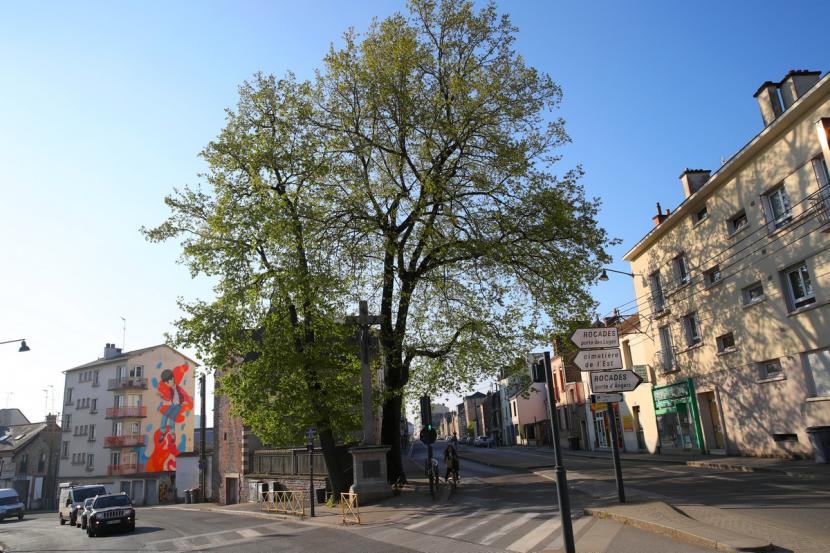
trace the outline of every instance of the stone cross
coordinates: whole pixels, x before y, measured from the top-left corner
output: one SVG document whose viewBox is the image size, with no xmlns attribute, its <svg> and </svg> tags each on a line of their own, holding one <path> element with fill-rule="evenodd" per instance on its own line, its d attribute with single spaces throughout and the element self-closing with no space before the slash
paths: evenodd
<svg viewBox="0 0 830 553">
<path fill-rule="evenodd" d="M 375 445 L 374 426 L 374 419 L 372 405 L 372 377 L 370 367 L 370 341 L 371 337 L 370 326 L 380 324 L 381 320 L 381 315 L 369 315 L 367 301 L 362 299 L 359 303 L 359 313 L 357 317 L 347 317 L 347 322 L 358 324 L 362 381 L 363 440 L 360 445 Z"/>
</svg>

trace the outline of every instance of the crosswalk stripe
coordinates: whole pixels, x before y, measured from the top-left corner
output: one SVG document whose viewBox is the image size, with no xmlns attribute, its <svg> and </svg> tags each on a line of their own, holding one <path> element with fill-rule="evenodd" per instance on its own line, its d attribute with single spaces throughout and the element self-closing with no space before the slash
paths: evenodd
<svg viewBox="0 0 830 553">
<path fill-rule="evenodd" d="M 252 528 L 243 528 L 235 531 L 244 538 L 251 538 L 260 537 L 263 535 L 257 531 Z"/>
<path fill-rule="evenodd" d="M 546 538 L 550 536 L 550 534 L 558 529 L 560 525 L 560 520 L 557 514 L 521 538 L 506 547 L 507 550 L 521 553 L 525 553 L 541 542 Z"/>
<path fill-rule="evenodd" d="M 579 530 L 592 520 L 593 520 L 591 516 L 583 516 L 578 519 L 572 523 L 572 531 L 576 541 L 576 537 Z M 544 549 L 558 549 L 563 548 L 564 544 L 563 536 L 561 534 L 549 544 Z"/>
<path fill-rule="evenodd" d="M 496 518 L 508 512 L 507 510 L 500 510 L 495 512 L 489 516 L 483 518 L 474 524 L 466 527 L 459 531 L 448 535 L 447 537 L 456 538 L 462 536 Z"/>
<path fill-rule="evenodd" d="M 512 530 L 520 526 L 539 513 L 526 513 L 512 522 L 506 525 L 486 536 L 480 541 L 481 544 L 490 545 L 500 538 L 506 535 Z"/>
<path fill-rule="evenodd" d="M 413 530 L 420 527 L 430 523 L 437 519 L 441 518 L 441 515 L 434 515 L 432 516 L 427 516 L 422 520 L 416 523 L 404 527 L 408 530 Z"/>
</svg>

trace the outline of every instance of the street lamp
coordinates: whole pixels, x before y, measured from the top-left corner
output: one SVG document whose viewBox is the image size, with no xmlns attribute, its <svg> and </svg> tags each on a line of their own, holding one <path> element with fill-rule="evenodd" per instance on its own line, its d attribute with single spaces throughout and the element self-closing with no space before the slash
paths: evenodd
<svg viewBox="0 0 830 553">
<path fill-rule="evenodd" d="M 15 339 L 17 340 L 12 340 L 0 342 L 0 345 L 10 343 L 22 342 L 18 350 L 20 352 L 26 352 L 30 351 L 30 349 L 27 345 L 25 339 Z"/>
<path fill-rule="evenodd" d="M 609 279 L 606 271 L 609 271 L 621 274 L 627 275 L 633 278 L 637 274 L 620 271 L 612 269 L 607 269 L 603 268 L 602 272 L 598 278 L 598 280 L 603 281 L 608 281 Z"/>
</svg>

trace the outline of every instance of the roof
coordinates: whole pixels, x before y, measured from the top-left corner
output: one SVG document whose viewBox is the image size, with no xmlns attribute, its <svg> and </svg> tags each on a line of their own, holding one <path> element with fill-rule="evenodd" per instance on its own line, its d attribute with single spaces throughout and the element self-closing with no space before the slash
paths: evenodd
<svg viewBox="0 0 830 553">
<path fill-rule="evenodd" d="M 14 408 L 5 408 L 0 410 L 0 426 L 8 426 L 16 424 L 29 424 L 30 422 L 28 418 L 24 415 L 20 409 Z"/>
<path fill-rule="evenodd" d="M 701 188 L 683 200 L 673 212 L 660 224 L 653 228 L 624 255 L 623 259 L 630 262 L 639 257 L 642 253 L 686 216 L 716 189 L 724 184 L 753 156 L 758 154 L 780 135 L 784 133 L 810 109 L 822 99 L 823 95 L 830 93 L 830 73 L 828 73 L 772 122 L 756 135 L 753 139 L 737 152 L 714 173 Z"/>
<path fill-rule="evenodd" d="M 47 427 L 47 422 L 40 422 L 38 423 L 0 427 L 0 452 L 15 451 L 20 449 L 36 437 L 38 433 Z"/>
<path fill-rule="evenodd" d="M 639 314 L 635 313 L 627 317 L 622 321 L 618 325 L 619 330 L 618 331 L 620 335 L 624 335 L 636 333 L 640 333 L 640 325 Z"/>
<path fill-rule="evenodd" d="M 73 371 L 107 364 L 121 360 L 122 361 L 161 347 L 165 347 L 175 352 L 196 365 L 200 364 L 199 363 L 171 347 L 167 344 L 160 344 L 127 352 L 109 358 L 102 358 L 62 371 L 66 373 Z"/>
</svg>

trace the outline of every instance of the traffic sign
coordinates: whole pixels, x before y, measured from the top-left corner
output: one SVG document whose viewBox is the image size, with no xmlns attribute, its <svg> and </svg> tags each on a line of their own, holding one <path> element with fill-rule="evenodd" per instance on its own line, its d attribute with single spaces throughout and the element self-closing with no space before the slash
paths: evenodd
<svg viewBox="0 0 830 553">
<path fill-rule="evenodd" d="M 430 444 L 434 443 L 437 439 L 437 431 L 433 428 L 423 428 L 420 432 L 419 438 L 422 442 L 426 444 Z"/>
<path fill-rule="evenodd" d="M 597 371 L 591 372 L 591 390 L 593 394 L 603 393 L 626 392 L 635 390 L 639 384 L 644 380 L 632 370 L 614 370 L 612 371 Z"/>
<path fill-rule="evenodd" d="M 615 348 L 619 346 L 618 332 L 616 327 L 599 327 L 597 328 L 581 328 L 576 330 L 572 335 L 570 339 L 579 349 L 590 349 Z"/>
<path fill-rule="evenodd" d="M 619 348 L 604 349 L 581 350 L 575 355 L 574 363 L 583 371 L 622 369 L 623 366 L 621 353 Z"/>
<path fill-rule="evenodd" d="M 598 394 L 591 394 L 591 403 L 595 404 L 604 403 L 615 403 L 623 401 L 623 397 L 621 393 L 602 393 Z"/>
</svg>

